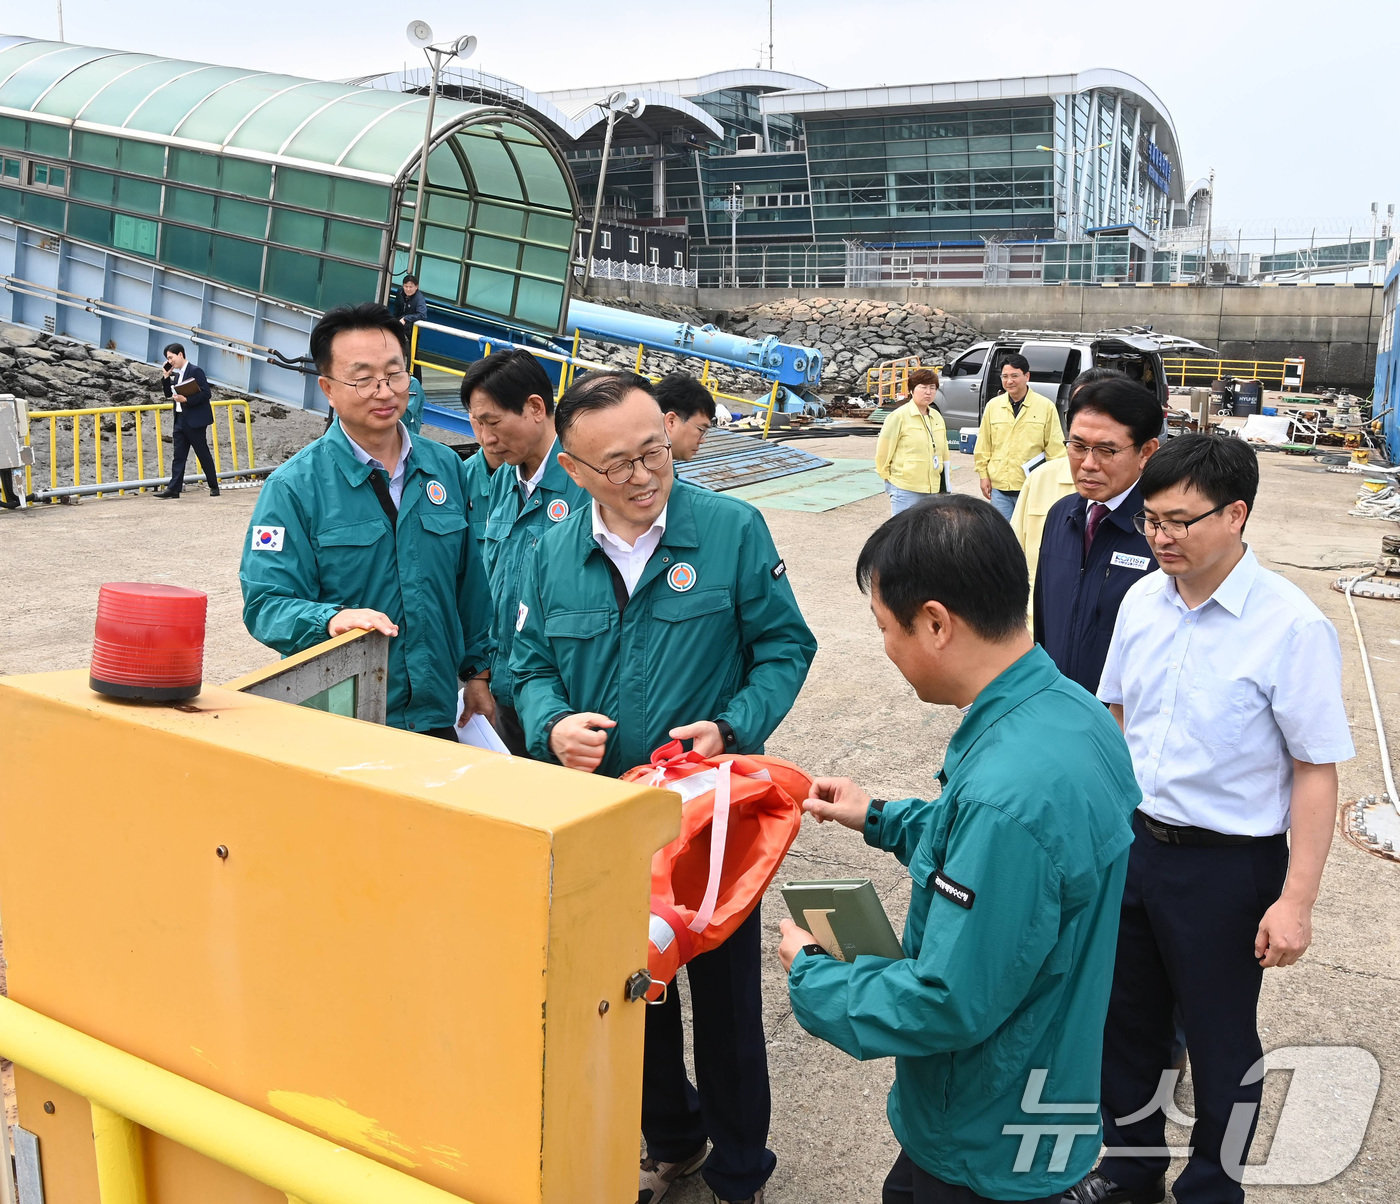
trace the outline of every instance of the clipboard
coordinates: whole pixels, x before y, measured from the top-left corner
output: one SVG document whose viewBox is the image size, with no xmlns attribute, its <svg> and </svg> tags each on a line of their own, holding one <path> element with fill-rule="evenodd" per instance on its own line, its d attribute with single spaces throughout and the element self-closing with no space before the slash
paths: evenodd
<svg viewBox="0 0 1400 1204">
<path fill-rule="evenodd" d="M 200 392 L 201 388 L 197 381 L 190 379 L 172 387 L 173 393 L 180 398 L 188 400 Z"/>
</svg>

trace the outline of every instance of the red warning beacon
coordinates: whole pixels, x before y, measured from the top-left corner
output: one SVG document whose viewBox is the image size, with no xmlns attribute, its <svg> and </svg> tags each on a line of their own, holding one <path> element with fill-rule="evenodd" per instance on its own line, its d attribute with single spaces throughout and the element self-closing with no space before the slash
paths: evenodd
<svg viewBox="0 0 1400 1204">
<path fill-rule="evenodd" d="M 89 684 L 94 691 L 108 696 L 153 701 L 175 701 L 193 697 L 200 692 L 208 596 L 201 591 L 170 585 L 130 583 L 106 583 L 100 589 Z"/>
</svg>

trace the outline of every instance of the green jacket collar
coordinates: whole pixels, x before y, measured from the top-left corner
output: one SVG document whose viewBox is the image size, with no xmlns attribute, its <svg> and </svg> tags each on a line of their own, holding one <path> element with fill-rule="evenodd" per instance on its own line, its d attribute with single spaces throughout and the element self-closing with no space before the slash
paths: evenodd
<svg viewBox="0 0 1400 1204">
<path fill-rule="evenodd" d="M 1035 645 L 1032 649 L 1007 668 L 981 691 L 949 743 L 939 779 L 945 785 L 950 775 L 954 773 L 986 731 L 1024 701 L 1054 683 L 1060 675 L 1053 661 L 1040 645 Z"/>
</svg>

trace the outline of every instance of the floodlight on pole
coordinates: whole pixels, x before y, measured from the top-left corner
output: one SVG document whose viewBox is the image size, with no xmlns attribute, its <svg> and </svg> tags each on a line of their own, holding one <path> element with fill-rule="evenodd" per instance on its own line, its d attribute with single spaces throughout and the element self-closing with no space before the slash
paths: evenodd
<svg viewBox="0 0 1400 1204">
<path fill-rule="evenodd" d="M 634 120 L 639 119 L 647 106 L 643 97 L 619 89 L 610 93 L 599 105 L 607 114 L 599 177 L 595 193 L 595 200 L 581 289 L 585 295 L 590 282 L 596 242 L 600 222 L 602 201 L 615 122 L 619 116 L 624 115 Z"/>
</svg>

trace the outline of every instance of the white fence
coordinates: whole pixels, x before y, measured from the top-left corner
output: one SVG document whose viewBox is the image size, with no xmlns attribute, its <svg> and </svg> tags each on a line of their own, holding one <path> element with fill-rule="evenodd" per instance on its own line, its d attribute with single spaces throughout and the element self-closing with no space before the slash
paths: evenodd
<svg viewBox="0 0 1400 1204">
<path fill-rule="evenodd" d="M 592 261 L 591 277 L 595 279 L 608 279 L 696 288 L 698 284 L 698 271 L 693 269 L 672 268 L 607 259 L 596 259 Z M 581 277 L 583 273 L 583 265 L 579 263 L 574 265 L 574 275 Z"/>
</svg>

